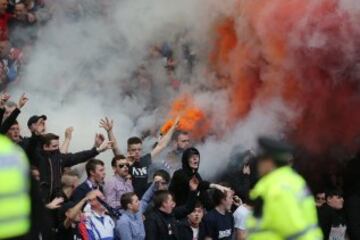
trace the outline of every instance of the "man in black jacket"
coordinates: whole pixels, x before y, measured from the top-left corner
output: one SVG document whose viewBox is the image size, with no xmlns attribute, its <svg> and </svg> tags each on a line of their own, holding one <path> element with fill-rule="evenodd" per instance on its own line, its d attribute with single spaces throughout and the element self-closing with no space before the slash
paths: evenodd
<svg viewBox="0 0 360 240">
<path fill-rule="evenodd" d="M 87 175 L 87 179 L 76 188 L 72 194 L 71 198 L 69 199 L 75 204 L 76 204 L 82 200 L 87 194 L 93 190 L 100 190 L 102 193 L 103 191 L 102 187 L 105 176 L 105 165 L 103 161 L 96 159 L 90 159 L 86 164 L 85 168 L 86 170 Z"/>
<path fill-rule="evenodd" d="M 185 150 L 182 156 L 182 169 L 177 170 L 174 174 L 169 189 L 174 195 L 177 205 L 184 205 L 189 196 L 190 191 L 188 183 L 192 177 L 196 177 L 199 181 L 200 200 L 204 205 L 207 210 L 212 208 L 207 192 L 208 188 L 214 188 L 219 190 L 223 192 L 226 191 L 230 191 L 230 189 L 217 184 L 214 184 L 203 180 L 198 172 L 200 164 L 200 155 L 199 151 L 195 148 L 192 147 Z"/>
<path fill-rule="evenodd" d="M 172 194 L 166 190 L 160 190 L 155 193 L 154 200 L 154 209 L 145 220 L 146 240 L 155 240 L 159 239 L 164 240 L 182 240 L 181 236 L 178 229 L 179 225 L 176 219 L 180 219 L 184 218 L 193 211 L 196 203 L 197 190 L 199 185 L 199 181 L 194 177 L 188 182 L 190 190 L 189 197 L 186 205 L 175 207 L 176 203 L 174 202 Z"/>
<path fill-rule="evenodd" d="M 40 185 L 42 192 L 43 200 L 47 202 L 51 201 L 61 190 L 61 176 L 64 168 L 73 166 L 86 161 L 104 151 L 111 148 L 111 143 L 107 141 L 103 141 L 103 142 L 98 148 L 94 147 L 89 150 L 76 153 L 73 154 L 71 153 L 66 154 L 60 153 L 59 146 L 59 138 L 56 134 L 49 133 L 42 136 L 42 149 L 36 153 L 36 157 L 39 163 L 40 179 Z"/>
<path fill-rule="evenodd" d="M 347 228 L 347 223 L 344 209 L 343 208 L 344 200 L 340 191 L 336 190 L 331 190 L 326 192 L 326 202 L 323 206 L 319 208 L 319 223 L 324 235 L 324 239 L 334 239 L 345 240 Z"/>
<path fill-rule="evenodd" d="M 193 212 L 189 214 L 187 218 L 180 222 L 178 226 L 179 233 L 180 237 L 181 240 L 204 240 L 206 234 L 205 230 L 205 226 L 203 223 L 204 210 L 203 206 L 200 201 L 198 201 L 195 206 Z"/>
</svg>

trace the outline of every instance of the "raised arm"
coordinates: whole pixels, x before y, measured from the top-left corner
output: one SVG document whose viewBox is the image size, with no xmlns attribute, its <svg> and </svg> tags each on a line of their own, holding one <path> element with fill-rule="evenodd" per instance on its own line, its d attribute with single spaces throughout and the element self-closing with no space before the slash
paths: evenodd
<svg viewBox="0 0 360 240">
<path fill-rule="evenodd" d="M 113 120 L 109 119 L 106 116 L 105 118 L 100 120 L 100 122 L 99 127 L 104 128 L 107 133 L 109 140 L 113 142 L 113 146 L 112 151 L 113 149 L 113 153 L 116 157 L 116 155 L 120 155 L 121 153 L 117 140 L 113 132 Z"/>
<path fill-rule="evenodd" d="M 63 153 L 68 153 L 68 151 L 72 137 L 72 135 L 74 128 L 72 127 L 70 127 L 65 130 L 65 137 L 64 142 L 63 142 L 61 147 L 60 148 L 60 152 Z"/>
<path fill-rule="evenodd" d="M 141 204 L 140 205 L 141 209 L 141 213 L 143 213 L 145 212 L 153 197 L 155 190 L 156 186 L 155 188 L 156 183 L 152 183 L 150 187 L 147 190 L 143 196 L 141 200 Z"/>
<path fill-rule="evenodd" d="M 9 116 L 9 117 L 5 119 L 5 120 L 1 126 L 0 129 L 0 133 L 1 133 L 5 134 L 15 122 L 17 118 L 20 113 L 20 109 L 25 106 L 25 104 L 29 101 L 24 92 L 20 98 L 18 102 L 17 107 Z"/>
<path fill-rule="evenodd" d="M 2 124 L 3 115 L 5 112 L 5 105 L 8 100 L 10 97 L 11 96 L 6 93 L 4 93 L 0 95 L 0 127 Z"/>
<path fill-rule="evenodd" d="M 81 213 L 84 206 L 88 201 L 102 195 L 102 193 L 98 190 L 94 190 L 90 192 L 73 207 L 67 210 L 65 214 L 66 218 L 64 225 L 66 228 L 70 227 L 71 222 L 75 221 L 79 213 Z"/>
<path fill-rule="evenodd" d="M 72 153 L 62 155 L 64 156 L 63 158 L 62 167 L 70 167 L 86 161 L 109 149 L 111 149 L 112 144 L 110 141 L 104 140 L 100 146 L 98 147 L 93 147 L 92 149 L 72 154 Z"/>
<path fill-rule="evenodd" d="M 155 148 L 151 151 L 151 155 L 152 159 L 156 156 L 158 155 L 167 147 L 171 140 L 172 136 L 173 135 L 175 131 L 178 126 L 179 122 L 179 117 L 177 117 L 174 123 L 170 129 L 168 131 L 159 141 Z"/>
</svg>

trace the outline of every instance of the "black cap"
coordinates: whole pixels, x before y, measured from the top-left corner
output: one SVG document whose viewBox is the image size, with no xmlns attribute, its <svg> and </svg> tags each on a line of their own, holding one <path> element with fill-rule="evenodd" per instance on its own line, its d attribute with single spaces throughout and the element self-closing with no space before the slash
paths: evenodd
<svg viewBox="0 0 360 240">
<path fill-rule="evenodd" d="M 34 123 L 35 123 L 40 119 L 47 120 L 47 119 L 46 115 L 43 115 L 39 116 L 35 115 L 31 117 L 30 117 L 27 123 L 28 128 L 30 128 L 30 126 Z"/>
<path fill-rule="evenodd" d="M 262 154 L 261 153 L 260 160 L 262 155 L 264 157 L 264 156 L 272 158 L 276 163 L 282 164 L 286 164 L 290 163 L 293 159 L 293 155 L 294 149 L 291 145 L 285 142 L 284 142 L 267 137 L 260 137 L 258 140 L 259 145 L 261 149 Z"/>
</svg>

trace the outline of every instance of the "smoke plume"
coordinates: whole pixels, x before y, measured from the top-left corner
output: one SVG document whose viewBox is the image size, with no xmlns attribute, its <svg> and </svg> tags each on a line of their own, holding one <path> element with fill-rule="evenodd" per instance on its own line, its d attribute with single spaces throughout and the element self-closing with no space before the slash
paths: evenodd
<svg viewBox="0 0 360 240">
<path fill-rule="evenodd" d="M 54 6 L 55 12 L 53 18 L 41 29 L 37 43 L 32 50 L 22 81 L 12 89 L 14 96 L 25 90 L 31 99 L 24 115 L 24 119 L 35 113 L 46 113 L 49 118 L 49 131 L 60 133 L 68 126 L 75 126 L 75 131 L 71 151 L 91 146 L 99 118 L 109 116 L 115 120 L 115 132 L 124 152 L 127 137 L 151 131 L 153 137 L 169 128 L 176 115 L 182 116 L 181 125 L 186 129 L 192 131 L 202 154 L 202 170 L 208 178 L 225 168 L 231 152 L 256 148 L 256 138 L 261 135 L 268 135 L 288 140 L 311 154 L 326 154 L 335 147 L 351 153 L 356 148 L 355 141 L 360 132 L 360 96 L 359 92 L 360 66 L 359 62 L 360 6 L 357 0 L 275 0 L 271 1 L 235 0 L 225 2 L 201 0 L 168 1 L 164 0 L 144 1 L 140 0 L 102 1 L 83 0 L 79 2 L 66 0 L 63 4 Z M 162 46 L 165 41 L 172 48 L 178 63 L 175 74 L 171 76 L 164 68 L 164 59 L 153 55 L 151 51 L 155 45 Z M 189 46 L 195 58 L 191 74 L 182 54 L 184 45 Z M 179 101 L 184 104 L 177 108 Z"/>
</svg>

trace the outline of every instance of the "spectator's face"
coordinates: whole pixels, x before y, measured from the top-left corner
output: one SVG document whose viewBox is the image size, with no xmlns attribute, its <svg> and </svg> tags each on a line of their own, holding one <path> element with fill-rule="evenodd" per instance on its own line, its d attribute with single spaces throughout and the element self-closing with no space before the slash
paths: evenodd
<svg viewBox="0 0 360 240">
<path fill-rule="evenodd" d="M 4 58 L 8 56 L 10 52 L 10 46 L 9 41 L 0 41 L 0 57 Z M 1 7 L 1 0 L 0 1 L 0 9 Z M 1 12 L 1 8 L 0 10 Z"/>
<path fill-rule="evenodd" d="M 16 106 L 10 106 L 10 107 L 5 105 L 5 111 L 4 116 L 3 114 L 4 119 L 8 118 L 11 114 L 16 108 Z"/>
<path fill-rule="evenodd" d="M 139 199 L 135 194 L 132 198 L 132 201 L 130 205 L 129 203 L 129 210 L 130 210 L 134 213 L 135 213 L 139 212 L 140 208 L 140 203 Z"/>
<path fill-rule="evenodd" d="M 51 140 L 49 144 L 44 144 L 44 148 L 43 146 L 44 151 L 58 151 L 59 149 L 59 140 L 54 140 L 56 139 L 52 140 Z"/>
<path fill-rule="evenodd" d="M 138 144 L 133 144 L 129 146 L 128 153 L 129 156 L 134 158 L 136 161 L 140 160 L 141 155 L 142 151 L 142 144 L 140 143 Z"/>
<path fill-rule="evenodd" d="M 180 134 L 177 139 L 176 143 L 177 147 L 177 149 L 183 151 L 189 147 L 190 145 L 190 139 L 188 134 Z"/>
<path fill-rule="evenodd" d="M 153 180 L 155 182 L 157 182 L 157 186 L 158 188 L 156 189 L 161 190 L 167 190 L 168 188 L 168 182 L 164 181 L 166 180 L 162 178 L 164 177 L 159 176 L 155 176 Z"/>
<path fill-rule="evenodd" d="M 325 193 L 317 193 L 316 196 L 316 205 L 317 207 L 321 207 L 325 202 L 326 204 L 326 200 Z"/>
<path fill-rule="evenodd" d="M 15 18 L 18 20 L 22 21 L 26 21 L 27 17 L 27 10 L 25 4 L 21 3 L 15 5 Z"/>
<path fill-rule="evenodd" d="M 188 219 L 191 225 L 196 226 L 198 226 L 201 222 L 203 218 L 204 214 L 204 211 L 202 207 L 197 207 L 197 209 L 196 207 L 192 213 L 188 215 Z"/>
<path fill-rule="evenodd" d="M 72 178 L 72 186 L 71 186 L 74 191 L 79 185 L 80 179 L 78 177 L 74 176 Z"/>
<path fill-rule="evenodd" d="M 124 177 L 128 176 L 129 174 L 129 165 L 127 159 L 122 159 L 117 161 L 116 172 L 119 176 Z"/>
<path fill-rule="evenodd" d="M 17 143 L 20 142 L 21 138 L 20 137 L 20 128 L 18 124 L 14 124 L 14 126 L 13 124 L 9 130 L 8 129 L 7 135 L 11 140 Z"/>
<path fill-rule="evenodd" d="M 46 120 L 45 120 L 41 118 L 42 119 L 40 119 L 35 123 L 33 123 L 30 127 L 30 131 L 32 132 L 36 132 L 40 134 L 44 134 L 46 131 Z"/>
<path fill-rule="evenodd" d="M 327 200 L 327 204 L 331 207 L 335 209 L 341 209 L 343 208 L 344 200 L 342 196 L 335 195 L 335 196 L 328 197 Z"/>
<path fill-rule="evenodd" d="M 191 169 L 195 169 L 194 170 L 199 168 L 199 166 L 200 160 L 199 155 L 192 155 L 188 161 L 189 161 L 189 165 Z"/>
<path fill-rule="evenodd" d="M 106 210 L 105 209 L 101 203 L 96 199 L 98 198 L 92 198 L 94 199 L 90 199 L 90 205 L 93 210 L 102 211 Z M 99 196 L 98 197 L 103 200 L 105 200 L 105 198 L 103 194 L 99 194 Z"/>
<path fill-rule="evenodd" d="M 96 165 L 95 169 L 96 170 L 91 172 L 92 174 L 93 179 L 98 183 L 102 183 L 104 181 L 105 177 L 105 167 L 101 165 Z"/>
<path fill-rule="evenodd" d="M 169 194 L 167 199 L 163 202 L 161 209 L 162 211 L 166 213 L 171 214 L 176 205 L 171 194 Z"/>
<path fill-rule="evenodd" d="M 230 211 L 233 204 L 233 196 L 234 196 L 233 192 L 226 192 L 226 197 L 223 201 L 223 204 L 226 210 Z"/>
<path fill-rule="evenodd" d="M 0 15 L 4 14 L 6 12 L 8 5 L 8 0 L 0 0 Z"/>
</svg>

